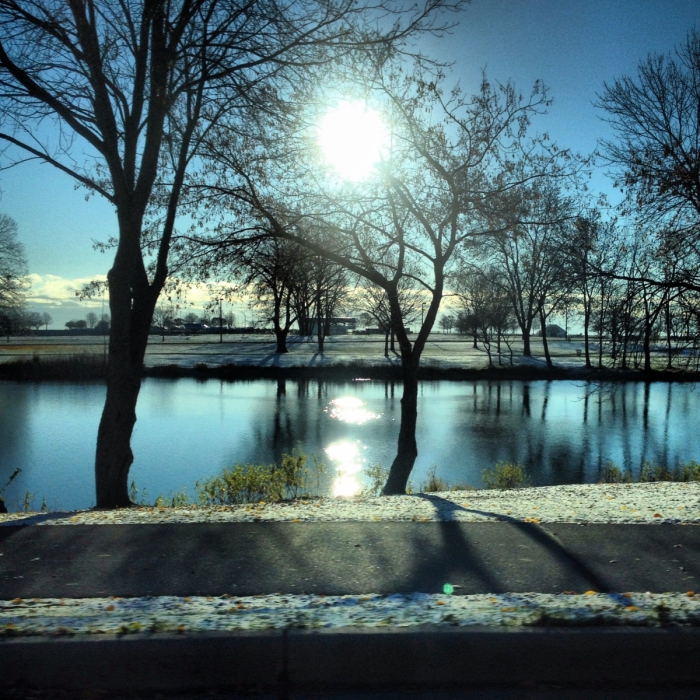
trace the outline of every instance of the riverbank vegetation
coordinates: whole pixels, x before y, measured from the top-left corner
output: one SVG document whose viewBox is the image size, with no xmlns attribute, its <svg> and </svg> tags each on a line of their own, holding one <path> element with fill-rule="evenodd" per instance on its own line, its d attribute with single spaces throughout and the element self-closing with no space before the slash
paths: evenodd
<svg viewBox="0 0 700 700">
<path fill-rule="evenodd" d="M 197 364 L 190 368 L 174 364 L 144 367 L 140 376 L 168 379 L 193 378 L 202 380 L 211 379 L 232 381 L 258 379 L 322 379 L 328 381 L 348 381 L 360 379 L 402 381 L 403 371 L 401 364 L 380 364 L 368 358 L 322 366 L 265 366 L 229 363 L 221 365 Z M 700 380 L 700 372 L 676 369 L 627 369 L 569 367 L 523 364 L 474 367 L 442 367 L 436 364 L 423 364 L 417 370 L 417 379 L 421 381 L 440 380 L 466 381 L 483 379 L 498 380 L 566 380 L 577 379 L 595 382 L 696 382 Z M 57 358 L 35 355 L 31 358 L 0 362 L 0 380 L 25 382 L 52 381 L 80 382 L 106 379 L 107 367 L 103 354 L 85 352 Z"/>
<path fill-rule="evenodd" d="M 197 497 L 192 499 L 184 488 L 165 497 L 159 495 L 152 501 L 145 489 L 141 489 L 132 481 L 129 495 L 135 505 L 162 508 L 175 508 L 193 505 L 216 506 L 285 502 L 297 500 L 318 498 L 322 491 L 322 481 L 329 473 L 325 461 L 296 448 L 291 454 L 283 454 L 279 464 L 238 464 L 196 483 Z M 643 463 L 636 480 L 630 470 L 622 471 L 614 462 L 608 461 L 601 469 L 597 483 L 611 483 L 700 482 L 700 463 L 690 461 L 672 468 L 647 461 Z M 509 461 L 497 463 L 493 469 L 485 469 L 481 472 L 485 490 L 513 490 L 532 486 L 531 478 L 523 465 Z M 407 487 L 407 494 L 480 490 L 475 486 L 464 482 L 452 483 L 437 474 L 438 468 L 434 466 L 428 471 L 427 478 L 416 487 L 410 481 Z M 362 473 L 364 485 L 359 495 L 363 497 L 380 497 L 390 469 L 377 463 L 366 466 Z M 23 505 L 24 513 L 30 510 L 33 494 L 26 493 Z M 45 498 L 41 512 L 47 512 Z"/>
</svg>

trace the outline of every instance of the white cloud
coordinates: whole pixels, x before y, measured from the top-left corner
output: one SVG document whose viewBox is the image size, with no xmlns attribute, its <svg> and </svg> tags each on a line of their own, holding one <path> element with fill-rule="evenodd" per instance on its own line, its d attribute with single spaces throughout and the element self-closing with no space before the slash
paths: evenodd
<svg viewBox="0 0 700 700">
<path fill-rule="evenodd" d="M 47 274 L 43 275 L 33 273 L 28 275 L 31 285 L 27 301 L 30 306 L 39 306 L 47 308 L 80 309 L 94 309 L 102 306 L 103 297 L 98 295 L 88 299 L 81 299 L 79 295 L 84 287 L 94 281 L 106 281 L 106 274 L 97 274 L 91 277 L 82 277 L 69 279 L 56 275 Z M 205 285 L 195 285 L 187 290 L 186 294 L 179 302 L 179 306 L 184 309 L 193 308 L 201 309 L 216 297 L 216 291 L 209 288 Z M 241 304 L 245 303 L 245 298 L 238 298 L 236 303 Z M 105 291 L 104 302 L 108 301 L 110 295 Z M 220 287 L 232 287 L 227 283 L 221 283 Z"/>
<path fill-rule="evenodd" d="M 94 297 L 90 299 L 81 300 L 79 295 L 84 286 L 95 280 L 102 281 L 106 280 L 106 275 L 96 275 L 92 277 L 69 279 L 54 275 L 40 275 L 32 273 L 28 277 L 32 285 L 27 300 L 30 305 L 39 305 L 54 308 L 58 307 L 63 308 L 95 308 L 102 305 L 102 297 Z"/>
</svg>

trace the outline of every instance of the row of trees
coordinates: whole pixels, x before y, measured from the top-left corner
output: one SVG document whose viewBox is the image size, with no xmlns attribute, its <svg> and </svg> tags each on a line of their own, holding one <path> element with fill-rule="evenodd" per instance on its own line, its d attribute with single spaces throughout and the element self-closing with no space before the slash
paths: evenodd
<svg viewBox="0 0 700 700">
<path fill-rule="evenodd" d="M 95 465 L 97 507 L 129 506 L 128 474 L 133 458 L 130 446 L 147 338 L 157 301 L 171 274 L 193 280 L 232 280 L 251 286 L 283 342 L 292 322 L 331 317 L 334 282 L 347 287 L 350 275 L 379 298 L 400 351 L 404 388 L 397 454 L 383 492 L 403 493 L 416 457 L 417 379 L 422 352 L 446 292 L 465 274 L 464 296 L 477 279 L 493 284 L 493 298 L 508 299 L 527 348 L 533 321 L 545 322 L 573 291 L 559 284 L 561 266 L 549 245 L 571 234 L 593 235 L 586 216 L 570 208 L 582 163 L 541 136 L 529 135 L 530 120 L 549 105 L 548 93 L 539 82 L 525 98 L 511 85 L 483 80 L 475 95 L 463 95 L 433 62 L 411 54 L 407 41 L 425 32 L 441 33 L 441 12 L 461 9 L 461 0 L 431 0 L 409 5 L 398 0 L 318 0 L 289 7 L 274 0 L 259 0 L 239 6 L 220 0 L 103 3 L 90 0 L 0 0 L 0 139 L 16 150 L 18 163 L 30 156 L 50 163 L 114 205 L 119 226 L 108 283 L 112 323 L 106 400 L 98 433 Z M 339 96 L 363 100 L 381 110 L 391 133 L 391 146 L 370 179 L 344 183 L 323 165 L 315 127 L 329 101 Z M 674 235 L 663 235 L 665 251 L 673 250 L 679 265 L 662 280 L 654 267 L 641 279 L 638 267 L 603 268 L 584 250 L 583 268 L 575 275 L 589 329 L 599 294 L 593 286 L 605 280 L 642 285 L 642 302 L 652 309 L 651 289 L 673 291 L 674 305 L 695 283 L 681 253 L 688 251 L 688 238 L 677 233 L 692 231 L 699 209 L 677 207 L 669 200 L 662 221 L 675 224 Z M 660 143 L 658 149 L 608 149 L 611 162 L 622 164 L 628 188 L 649 222 L 658 221 L 648 194 L 681 199 L 698 171 L 678 163 L 673 171 L 686 180 L 658 179 L 657 172 L 679 155 L 675 143 Z M 601 101 L 625 138 L 624 93 L 632 84 L 607 86 Z M 61 128 L 60 138 L 42 142 L 40 126 L 50 116 Z M 407 326 L 416 317 L 415 296 L 421 300 L 421 322 L 416 338 L 408 339 Z M 681 57 L 700 70 L 696 40 Z M 684 155 L 697 165 L 697 148 L 688 143 Z M 193 224 L 189 231 L 175 229 L 183 219 Z"/>
<path fill-rule="evenodd" d="M 473 256 L 454 277 L 454 290 L 459 311 L 453 322 L 459 332 L 471 335 L 475 346 L 482 344 L 491 362 L 494 343 L 500 362 L 502 342 L 507 346 L 512 360 L 509 338 L 514 331 L 522 337 L 525 355 L 531 355 L 530 338 L 535 329 L 541 335 L 546 362 L 552 367 L 547 340 L 547 328 L 553 315 L 569 318 L 583 328 L 585 366 L 589 368 L 607 366 L 611 357 L 612 367 L 651 369 L 652 343 L 664 341 L 668 369 L 683 350 L 694 350 L 685 354 L 685 365 L 695 357 L 694 349 L 700 347 L 700 306 L 697 291 L 685 286 L 672 286 L 657 280 L 669 282 L 674 268 L 655 235 L 635 229 L 623 229 L 595 214 L 588 217 L 571 217 L 558 226 L 532 227 L 499 237 L 478 257 Z"/>
</svg>

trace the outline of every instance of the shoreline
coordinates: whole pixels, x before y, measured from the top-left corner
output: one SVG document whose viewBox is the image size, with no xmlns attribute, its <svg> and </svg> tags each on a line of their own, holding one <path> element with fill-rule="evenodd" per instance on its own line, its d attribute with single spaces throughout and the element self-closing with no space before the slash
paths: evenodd
<svg viewBox="0 0 700 700">
<path fill-rule="evenodd" d="M 93 509 L 62 512 L 14 512 L 0 515 L 0 528 L 11 526 L 49 526 L 218 522 L 245 523 L 272 522 L 306 523 L 315 522 L 486 522 L 608 524 L 671 524 L 700 525 L 700 481 L 608 484 L 604 483 L 529 487 L 504 490 L 490 489 L 417 493 L 398 496 L 358 496 L 350 498 L 300 498 L 293 501 L 252 503 L 236 505 L 161 507 L 143 505 L 109 511 Z"/>
<path fill-rule="evenodd" d="M 365 379 L 380 381 L 402 381 L 403 373 L 400 364 L 384 365 L 361 359 L 356 361 L 331 363 L 324 365 L 310 366 L 301 364 L 284 366 L 236 363 L 212 364 L 201 362 L 191 366 L 168 364 L 144 367 L 141 377 L 169 379 L 192 378 L 200 380 L 213 379 L 235 382 L 242 380 L 265 379 L 316 380 L 344 382 Z M 527 364 L 520 364 L 478 368 L 472 367 L 440 366 L 432 361 L 418 367 L 418 381 L 566 381 L 576 380 L 594 383 L 694 383 L 700 381 L 700 372 L 690 372 L 679 370 L 652 370 L 648 372 L 634 369 L 587 369 L 579 367 L 550 367 Z M 49 359 L 26 359 L 0 363 L 0 381 L 26 382 L 49 381 L 61 381 L 76 382 L 106 379 L 106 369 L 101 356 L 88 358 L 59 360 Z"/>
</svg>

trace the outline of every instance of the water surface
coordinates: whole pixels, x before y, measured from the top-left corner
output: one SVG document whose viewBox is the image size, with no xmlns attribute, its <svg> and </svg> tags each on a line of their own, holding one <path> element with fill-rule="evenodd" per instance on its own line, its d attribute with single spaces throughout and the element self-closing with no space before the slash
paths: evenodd
<svg viewBox="0 0 700 700">
<path fill-rule="evenodd" d="M 412 477 L 414 487 L 424 481 L 431 467 L 448 482 L 482 486 L 481 473 L 503 459 L 522 463 L 536 485 L 595 482 L 601 466 L 609 459 L 637 474 L 644 459 L 671 467 L 692 459 L 700 461 L 699 396 L 693 385 L 633 383 L 603 388 L 577 381 L 488 381 L 466 382 L 421 382 L 417 431 L 419 455 Z M 326 458 L 331 470 L 320 484 L 324 493 L 351 494 L 365 483 L 360 470 L 368 464 L 390 465 L 394 456 L 400 416 L 401 384 L 389 381 L 358 381 L 341 383 L 312 380 L 259 380 L 240 382 L 154 379 L 145 379 L 137 408 L 138 420 L 132 442 L 135 459 L 130 476 L 150 500 L 185 489 L 194 498 L 196 482 L 236 463 L 270 463 L 300 444 L 306 453 Z M 94 453 L 96 436 L 105 390 L 101 384 L 20 383 L 0 383 L 0 488 L 17 466 L 23 471 L 5 493 L 10 509 L 17 510 L 29 490 L 37 508 L 45 497 L 50 508 L 70 509 L 94 506 Z"/>
</svg>

